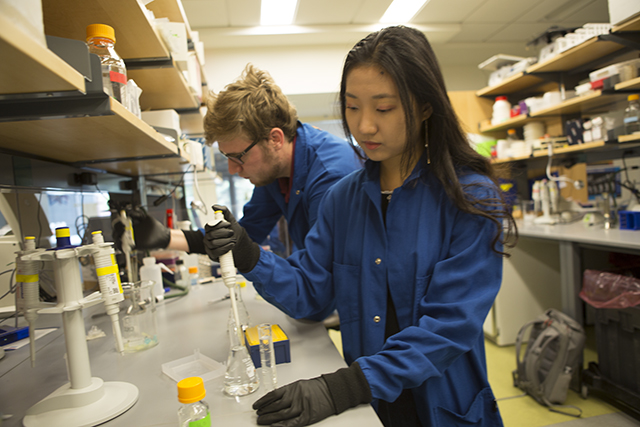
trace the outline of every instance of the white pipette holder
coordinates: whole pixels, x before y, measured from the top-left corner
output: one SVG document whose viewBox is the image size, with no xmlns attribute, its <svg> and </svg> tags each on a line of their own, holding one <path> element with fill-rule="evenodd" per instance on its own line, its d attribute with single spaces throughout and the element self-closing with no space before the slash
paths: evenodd
<svg viewBox="0 0 640 427">
<path fill-rule="evenodd" d="M 103 302 L 107 305 L 107 312 L 112 311 L 117 299 L 110 299 L 99 292 L 83 297 L 78 258 L 89 255 L 96 257 L 114 254 L 110 243 L 97 243 L 94 236 L 94 244 L 55 250 L 38 249 L 18 252 L 16 261 L 41 261 L 53 263 L 57 296 L 57 304 L 53 307 L 36 309 L 38 314 L 62 314 L 67 356 L 68 377 L 70 381 L 27 410 L 23 423 L 25 427 L 68 427 L 95 426 L 114 418 L 129 409 L 138 399 L 139 391 L 135 385 L 123 382 L 105 382 L 101 379 L 91 375 L 84 320 L 82 310 Z"/>
</svg>

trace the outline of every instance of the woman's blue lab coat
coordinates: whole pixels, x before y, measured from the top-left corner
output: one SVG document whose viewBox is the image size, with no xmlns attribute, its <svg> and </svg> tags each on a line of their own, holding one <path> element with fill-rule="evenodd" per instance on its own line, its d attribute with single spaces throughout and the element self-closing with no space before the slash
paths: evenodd
<svg viewBox="0 0 640 427">
<path fill-rule="evenodd" d="M 283 215 L 287 219 L 289 235 L 297 249 L 303 248 L 305 237 L 316 221 L 318 206 L 329 187 L 353 171 L 362 167 L 353 150 L 347 141 L 310 125 L 298 122 L 297 133 L 294 156 L 294 168 L 289 202 L 287 203 L 277 180 L 269 185 L 255 188 L 251 198 L 244 206 L 242 218 L 238 221 L 246 230 L 252 240 L 259 243 L 263 241 Z"/>
<path fill-rule="evenodd" d="M 475 425 L 497 427 L 502 423 L 487 377 L 483 335 L 483 322 L 499 290 L 502 272 L 502 258 L 490 248 L 495 226 L 487 219 L 459 211 L 446 195 L 441 185 L 429 171 L 419 165 L 403 186 L 395 190 L 388 206 L 385 226 L 382 216 L 378 163 L 368 161 L 365 168 L 351 174 L 332 187 L 323 201 L 316 225 L 306 238 L 306 249 L 295 253 L 286 260 L 263 250 L 255 268 L 245 275 L 263 297 L 295 318 L 304 318 L 337 307 L 340 319 L 344 355 L 348 365 L 357 360 L 369 383 L 375 406 L 378 398 L 392 403 L 404 389 L 412 389 L 423 426 L 442 427 Z M 384 340 L 387 307 L 387 283 L 396 309 L 400 332 Z M 460 177 L 463 183 L 482 182 L 489 184 L 489 180 L 474 174 Z M 474 189 L 474 195 L 496 195 L 497 189 Z"/>
</svg>

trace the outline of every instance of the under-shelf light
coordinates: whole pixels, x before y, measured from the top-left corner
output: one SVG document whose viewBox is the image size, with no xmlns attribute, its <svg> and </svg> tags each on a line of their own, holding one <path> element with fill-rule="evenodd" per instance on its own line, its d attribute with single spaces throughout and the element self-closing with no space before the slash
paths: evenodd
<svg viewBox="0 0 640 427">
<path fill-rule="evenodd" d="M 261 0 L 261 25 L 267 26 L 268 25 L 292 25 L 297 6 L 298 0 Z"/>
<path fill-rule="evenodd" d="M 423 7 L 429 0 L 394 0 L 383 15 L 379 22 L 384 23 L 405 23 L 412 19 Z"/>
</svg>

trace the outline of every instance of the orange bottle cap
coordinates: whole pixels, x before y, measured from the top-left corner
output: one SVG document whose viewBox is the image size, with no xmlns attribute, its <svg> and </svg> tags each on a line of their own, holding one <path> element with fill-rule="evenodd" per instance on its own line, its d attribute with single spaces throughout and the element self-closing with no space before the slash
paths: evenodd
<svg viewBox="0 0 640 427">
<path fill-rule="evenodd" d="M 206 392 L 204 386 L 202 378 L 198 377 L 189 377 L 182 380 L 177 384 L 178 390 L 178 400 L 182 403 L 187 404 L 197 402 L 201 400 L 206 396 Z"/>
<path fill-rule="evenodd" d="M 111 40 L 115 43 L 116 42 L 114 29 L 110 26 L 105 24 L 92 24 L 88 25 L 86 29 L 87 41 L 94 37 L 99 37 L 106 38 Z"/>
</svg>

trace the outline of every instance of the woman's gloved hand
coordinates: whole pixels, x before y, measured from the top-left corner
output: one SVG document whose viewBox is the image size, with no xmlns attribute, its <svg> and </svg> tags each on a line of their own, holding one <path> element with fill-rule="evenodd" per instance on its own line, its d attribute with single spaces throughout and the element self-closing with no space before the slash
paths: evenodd
<svg viewBox="0 0 640 427">
<path fill-rule="evenodd" d="M 149 216 L 145 210 L 141 207 L 137 207 L 126 212 L 127 216 L 131 219 L 133 230 L 133 236 L 135 243 L 135 249 L 164 249 L 169 245 L 171 237 L 170 230 L 153 217 Z M 117 218 L 112 222 L 113 237 L 116 248 L 122 250 L 122 240 L 125 230 L 124 224 Z"/>
<path fill-rule="evenodd" d="M 217 205 L 213 205 L 214 211 L 222 210 L 225 220 L 219 222 L 213 226 L 205 225 L 205 229 L 204 244 L 207 255 L 214 261 L 218 261 L 220 256 L 232 250 L 235 265 L 242 274 L 250 271 L 254 268 L 260 257 L 260 249 L 258 245 L 250 239 L 244 228 L 238 224 L 233 215 L 225 206 Z"/>
<path fill-rule="evenodd" d="M 300 380 L 272 391 L 258 400 L 253 405 L 253 409 L 257 410 L 259 425 L 268 425 L 280 427 L 300 427 L 316 423 L 337 413 L 326 382 L 322 376 L 307 380 Z"/>
</svg>

